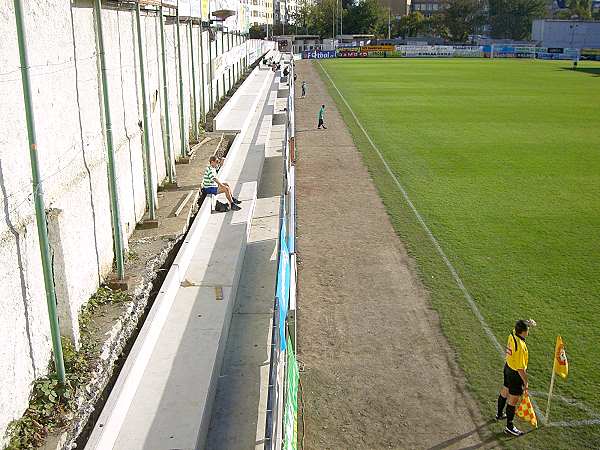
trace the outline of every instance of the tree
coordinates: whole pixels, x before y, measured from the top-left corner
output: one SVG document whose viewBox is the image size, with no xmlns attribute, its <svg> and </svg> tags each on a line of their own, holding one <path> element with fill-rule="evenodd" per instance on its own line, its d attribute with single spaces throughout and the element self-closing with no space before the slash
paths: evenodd
<svg viewBox="0 0 600 450">
<path fill-rule="evenodd" d="M 267 36 L 266 35 L 264 28 L 259 25 L 253 25 L 253 26 L 249 28 L 249 38 L 252 39 L 263 39 Z"/>
<path fill-rule="evenodd" d="M 590 19 L 592 15 L 591 12 L 592 0 L 568 0 L 566 3 L 568 9 L 570 13 L 570 18 Z"/>
<path fill-rule="evenodd" d="M 447 9 L 443 12 L 450 39 L 456 42 L 466 42 L 469 36 L 475 33 L 476 30 L 485 23 L 482 1 L 478 0 L 449 0 Z"/>
<path fill-rule="evenodd" d="M 425 19 L 425 27 L 428 33 L 433 36 L 440 37 L 444 39 L 449 39 L 450 34 L 444 15 L 439 13 L 437 14 L 433 14 L 429 17 Z"/>
<path fill-rule="evenodd" d="M 395 36 L 411 37 L 416 36 L 426 28 L 427 22 L 421 12 L 417 11 L 404 16 L 399 20 L 395 22 L 393 31 Z"/>
<path fill-rule="evenodd" d="M 546 10 L 546 4 L 545 0 L 489 0 L 489 17 L 492 37 L 497 38 L 520 40 L 529 37 L 531 30 L 531 26 L 534 19 L 544 17 Z"/>
<path fill-rule="evenodd" d="M 381 6 L 377 0 L 361 0 L 356 3 L 352 4 L 348 10 L 344 24 L 344 31 L 353 34 L 387 34 L 387 11 Z"/>
</svg>

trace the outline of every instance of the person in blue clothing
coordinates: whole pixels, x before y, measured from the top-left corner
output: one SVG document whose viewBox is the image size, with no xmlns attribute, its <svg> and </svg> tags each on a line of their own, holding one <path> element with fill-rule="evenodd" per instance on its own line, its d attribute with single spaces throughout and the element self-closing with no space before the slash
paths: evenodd
<svg viewBox="0 0 600 450">
<path fill-rule="evenodd" d="M 322 126 L 323 129 L 327 129 L 327 128 L 324 123 L 325 105 L 322 105 L 319 111 L 318 116 L 318 128 L 319 130 Z"/>
</svg>

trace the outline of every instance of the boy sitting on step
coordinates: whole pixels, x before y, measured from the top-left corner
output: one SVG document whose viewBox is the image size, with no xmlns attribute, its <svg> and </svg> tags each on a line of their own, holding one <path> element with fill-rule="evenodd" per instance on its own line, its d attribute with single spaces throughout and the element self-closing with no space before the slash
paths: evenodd
<svg viewBox="0 0 600 450">
<path fill-rule="evenodd" d="M 226 183 L 221 183 L 217 177 L 217 172 L 218 158 L 214 155 L 209 158 L 209 164 L 205 170 L 202 182 L 202 187 L 201 191 L 206 195 L 216 195 L 224 192 L 230 204 L 231 210 L 236 211 L 242 209 L 238 205 L 242 202 L 233 196 L 230 186 Z"/>
</svg>

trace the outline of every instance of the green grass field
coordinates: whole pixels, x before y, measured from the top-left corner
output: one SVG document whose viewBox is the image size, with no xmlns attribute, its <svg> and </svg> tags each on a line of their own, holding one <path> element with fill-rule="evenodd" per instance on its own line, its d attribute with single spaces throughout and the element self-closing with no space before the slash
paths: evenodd
<svg viewBox="0 0 600 450">
<path fill-rule="evenodd" d="M 530 351 L 530 389 L 534 392 L 548 392 L 556 334 L 563 335 L 570 364 L 569 379 L 556 381 L 555 394 L 581 403 L 577 406 L 560 400 L 552 402 L 551 422 L 600 419 L 600 63 L 582 62 L 580 71 L 567 70 L 571 63 L 523 60 L 439 59 L 370 59 L 315 62 L 327 71 L 411 198 L 458 273 L 496 337 L 503 346 L 517 318 L 534 318 L 538 324 L 527 339 Z M 430 291 L 434 307 L 440 312 L 443 328 L 456 352 L 470 388 L 480 401 L 483 414 L 493 416 L 503 362 L 468 305 L 452 276 L 375 152 L 324 73 L 321 72 L 365 160 L 397 230 L 417 262 L 421 277 Z M 570 427 L 544 427 L 506 444 L 512 448 L 553 449 L 600 448 L 600 424 Z M 546 397 L 533 394 L 541 410 L 546 410 Z M 491 429 L 501 433 L 502 425 L 490 424 Z"/>
</svg>

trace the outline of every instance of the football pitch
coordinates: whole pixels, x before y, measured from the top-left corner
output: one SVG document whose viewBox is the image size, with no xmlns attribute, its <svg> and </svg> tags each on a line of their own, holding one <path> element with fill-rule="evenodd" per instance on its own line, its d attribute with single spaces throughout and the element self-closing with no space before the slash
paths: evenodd
<svg viewBox="0 0 600 450">
<path fill-rule="evenodd" d="M 600 448 L 600 63 L 584 62 L 573 72 L 568 61 L 453 59 L 359 59 L 315 62 L 359 148 L 399 235 L 416 261 L 418 273 L 429 290 L 434 308 L 439 312 L 444 332 L 452 345 L 474 396 L 480 401 L 482 413 L 492 417 L 502 377 L 501 351 L 516 320 L 534 318 L 538 324 L 528 337 L 530 389 L 540 411 L 545 412 L 556 336 L 563 336 L 571 370 L 567 380 L 556 379 L 549 424 L 507 444 L 513 448 L 552 449 Z M 488 425 L 500 432 L 501 424 Z"/>
</svg>

